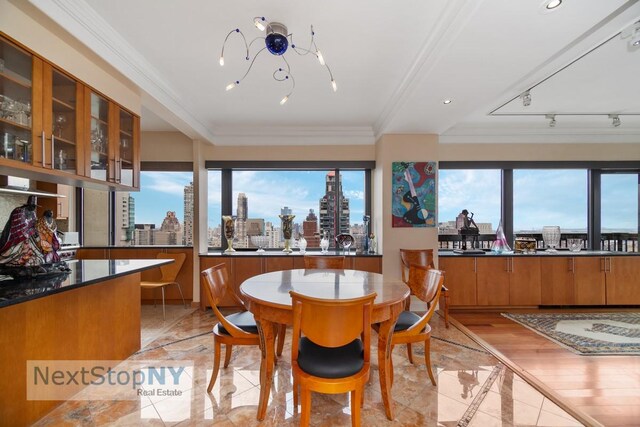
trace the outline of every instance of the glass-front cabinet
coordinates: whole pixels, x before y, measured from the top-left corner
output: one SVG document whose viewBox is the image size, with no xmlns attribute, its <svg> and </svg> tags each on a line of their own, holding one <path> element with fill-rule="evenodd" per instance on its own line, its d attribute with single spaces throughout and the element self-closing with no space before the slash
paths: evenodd
<svg viewBox="0 0 640 427">
<path fill-rule="evenodd" d="M 113 175 L 112 169 L 113 167 L 110 163 L 109 153 L 110 139 L 110 121 L 112 114 L 110 114 L 110 102 L 105 98 L 99 95 L 87 88 L 85 92 L 88 96 L 89 102 L 89 177 L 103 181 L 111 181 L 110 177 Z"/>
<path fill-rule="evenodd" d="M 49 145 L 45 151 L 49 159 L 45 161 L 46 166 L 69 173 L 78 174 L 83 174 L 82 161 L 78 161 L 82 156 L 81 141 L 82 137 L 81 128 L 81 110 L 80 106 L 82 97 L 82 85 L 65 74 L 45 63 L 44 74 L 51 82 L 51 91 L 44 90 L 44 126 L 45 132 L 51 134 L 48 139 Z"/>
<path fill-rule="evenodd" d="M 122 108 L 119 108 L 119 141 L 116 168 L 116 182 L 120 184 L 132 187 L 137 183 L 137 169 L 134 155 L 137 155 L 137 143 L 138 139 L 137 130 L 137 117 Z"/>
<path fill-rule="evenodd" d="M 0 157 L 16 161 L 30 164 L 34 162 L 34 152 L 33 141 L 34 136 L 32 115 L 33 101 L 33 73 L 34 69 L 33 56 L 27 52 L 7 41 L 0 39 Z"/>
</svg>

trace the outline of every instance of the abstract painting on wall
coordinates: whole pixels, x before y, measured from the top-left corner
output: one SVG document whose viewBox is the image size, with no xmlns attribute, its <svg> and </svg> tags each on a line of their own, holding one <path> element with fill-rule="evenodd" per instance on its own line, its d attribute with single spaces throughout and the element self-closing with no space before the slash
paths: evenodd
<svg viewBox="0 0 640 427">
<path fill-rule="evenodd" d="M 392 227 L 436 227 L 436 170 L 437 166 L 436 162 L 392 162 Z"/>
</svg>

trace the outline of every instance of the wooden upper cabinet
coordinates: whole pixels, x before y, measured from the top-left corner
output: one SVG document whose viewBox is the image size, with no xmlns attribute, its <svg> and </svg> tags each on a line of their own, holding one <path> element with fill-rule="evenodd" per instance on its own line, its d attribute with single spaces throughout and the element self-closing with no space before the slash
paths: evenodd
<svg viewBox="0 0 640 427">
<path fill-rule="evenodd" d="M 39 129 L 42 118 L 42 61 L 7 40 L 0 38 L 0 160 L 2 165 L 41 165 L 43 159 L 41 146 L 35 142 L 39 136 Z"/>
<path fill-rule="evenodd" d="M 52 182 L 69 184 L 73 181 L 89 181 L 85 178 L 106 182 L 112 188 L 139 188 L 139 155 L 140 121 L 138 117 L 107 98 L 95 92 L 63 70 L 58 68 L 10 40 L 0 35 L 0 165 L 39 173 L 46 168 Z"/>
</svg>

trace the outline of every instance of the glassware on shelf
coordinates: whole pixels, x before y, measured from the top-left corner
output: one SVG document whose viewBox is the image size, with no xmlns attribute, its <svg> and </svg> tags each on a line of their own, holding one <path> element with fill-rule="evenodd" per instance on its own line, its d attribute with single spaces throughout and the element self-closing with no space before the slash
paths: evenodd
<svg viewBox="0 0 640 427">
<path fill-rule="evenodd" d="M 545 246 L 549 249 L 545 250 L 548 252 L 556 252 L 556 247 L 558 247 L 560 242 L 561 235 L 561 231 L 559 226 L 543 226 L 542 231 L 542 235 Z"/>
<path fill-rule="evenodd" d="M 491 245 L 491 251 L 498 254 L 506 252 L 510 252 L 511 250 L 510 246 L 509 246 L 503 229 L 502 220 L 500 220 L 498 226 L 496 230 L 496 239 Z"/>
<path fill-rule="evenodd" d="M 343 249 L 343 253 L 348 254 L 349 254 L 349 250 L 351 245 L 354 243 L 354 239 L 352 235 L 344 233 L 342 233 L 337 236 L 336 237 L 336 241 Z"/>
<path fill-rule="evenodd" d="M 578 252 L 582 249 L 583 243 L 583 239 L 579 238 L 569 238 L 571 239 L 567 239 L 567 245 L 568 249 L 572 252 Z"/>
<path fill-rule="evenodd" d="M 60 113 L 55 116 L 55 127 L 54 131 L 56 132 L 58 137 L 62 137 L 62 132 L 67 122 L 67 119 L 65 115 L 61 113 Z"/>
<path fill-rule="evenodd" d="M 264 248 L 268 245 L 270 238 L 269 236 L 257 235 L 253 235 L 255 236 L 251 236 L 251 240 L 252 244 L 258 247 L 257 253 L 258 252 L 260 253 L 265 252 Z"/>
<path fill-rule="evenodd" d="M 328 251 L 329 245 L 329 241 L 326 230 L 325 232 L 324 230 L 323 236 L 320 242 L 321 253 L 326 254 Z"/>
<path fill-rule="evenodd" d="M 298 241 L 298 245 L 299 251 L 302 255 L 303 254 L 306 252 L 307 244 L 307 240 L 301 235 Z"/>
</svg>

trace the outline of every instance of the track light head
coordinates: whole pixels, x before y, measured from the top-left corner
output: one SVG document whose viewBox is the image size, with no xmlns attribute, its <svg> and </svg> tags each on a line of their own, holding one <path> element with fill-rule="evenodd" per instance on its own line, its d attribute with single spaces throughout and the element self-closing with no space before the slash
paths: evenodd
<svg viewBox="0 0 640 427">
<path fill-rule="evenodd" d="M 612 125 L 615 127 L 617 127 L 621 125 L 621 121 L 618 114 L 611 114 L 607 116 L 611 119 L 612 119 Z"/>
<path fill-rule="evenodd" d="M 550 120 L 549 124 L 549 128 L 550 126 L 552 128 L 556 126 L 556 118 L 555 120 L 556 115 L 554 114 L 547 114 L 546 113 L 545 118 Z"/>
<path fill-rule="evenodd" d="M 526 107 L 530 105 L 531 103 L 531 95 L 528 89 L 527 91 L 523 92 L 520 96 L 522 100 L 523 106 Z"/>
</svg>

